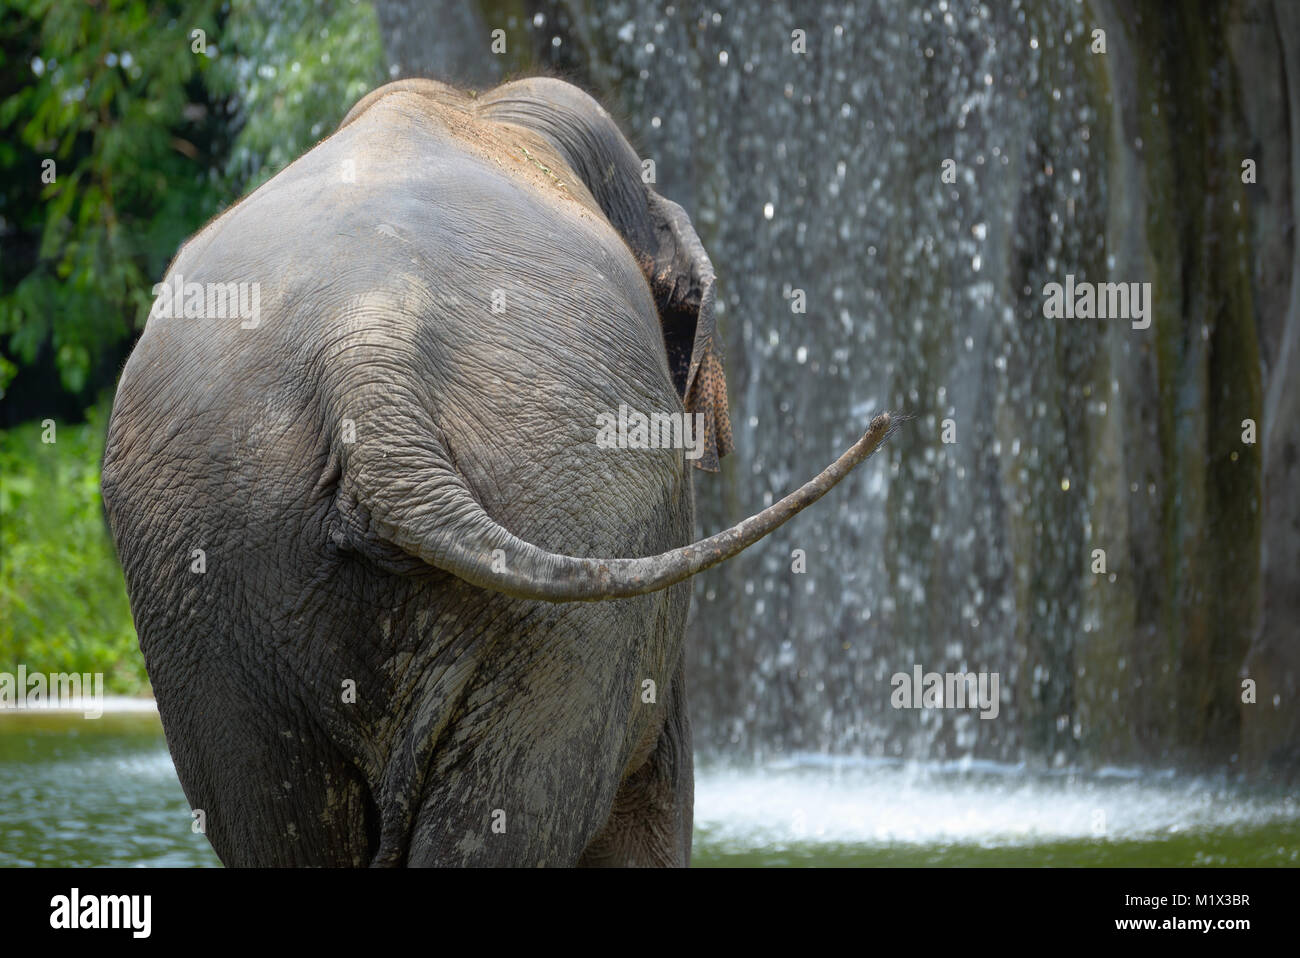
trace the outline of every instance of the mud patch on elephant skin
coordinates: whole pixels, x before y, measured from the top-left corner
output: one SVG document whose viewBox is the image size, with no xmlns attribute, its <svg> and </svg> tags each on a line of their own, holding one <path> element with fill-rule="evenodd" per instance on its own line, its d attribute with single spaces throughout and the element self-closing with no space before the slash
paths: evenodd
<svg viewBox="0 0 1300 958">
<path fill-rule="evenodd" d="M 519 148 L 526 158 L 531 162 L 544 174 L 552 179 L 559 189 L 563 190 L 567 189 L 563 180 L 560 179 L 551 168 L 545 165 L 538 159 L 524 146 L 520 146 Z"/>
<path fill-rule="evenodd" d="M 451 140 L 486 166 L 490 166 L 527 185 L 535 196 L 546 196 L 558 201 L 558 208 L 565 208 L 587 220 L 602 219 L 599 206 L 586 187 L 540 136 L 523 127 L 503 122 L 487 122 L 469 111 L 471 101 L 453 103 L 443 99 L 436 101 L 408 90 L 398 89 L 381 96 L 346 128 L 360 127 L 363 123 L 383 125 L 385 117 L 403 116 L 414 137 L 431 134 Z"/>
</svg>

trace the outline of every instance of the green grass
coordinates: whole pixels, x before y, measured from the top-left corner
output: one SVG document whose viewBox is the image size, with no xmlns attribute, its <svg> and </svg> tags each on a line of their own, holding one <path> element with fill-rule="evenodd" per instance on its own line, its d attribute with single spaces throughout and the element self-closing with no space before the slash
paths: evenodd
<svg viewBox="0 0 1300 958">
<path fill-rule="evenodd" d="M 125 588 L 101 506 L 99 484 L 107 405 L 90 410 L 84 424 L 55 423 L 53 435 L 37 420 L 0 433 L 0 671 L 15 671 L 21 663 L 30 672 L 103 672 L 106 692 L 138 695 L 149 688 L 130 613 Z"/>
</svg>

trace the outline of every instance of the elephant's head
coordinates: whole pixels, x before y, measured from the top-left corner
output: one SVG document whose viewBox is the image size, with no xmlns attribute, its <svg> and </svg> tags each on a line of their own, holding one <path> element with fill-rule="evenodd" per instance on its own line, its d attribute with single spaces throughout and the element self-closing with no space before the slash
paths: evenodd
<svg viewBox="0 0 1300 958">
<path fill-rule="evenodd" d="M 711 472 L 718 470 L 718 460 L 733 449 L 721 345 L 714 314 L 714 270 L 689 218 L 679 205 L 662 197 L 642 181 L 642 164 L 610 115 L 594 99 L 576 87 L 555 79 L 538 76 L 509 83 L 483 94 L 475 102 L 475 112 L 486 119 L 517 125 L 544 137 L 583 182 L 611 224 L 621 234 L 643 270 L 657 304 L 670 371 L 687 412 L 704 416 L 705 448 L 696 465 Z"/>
</svg>

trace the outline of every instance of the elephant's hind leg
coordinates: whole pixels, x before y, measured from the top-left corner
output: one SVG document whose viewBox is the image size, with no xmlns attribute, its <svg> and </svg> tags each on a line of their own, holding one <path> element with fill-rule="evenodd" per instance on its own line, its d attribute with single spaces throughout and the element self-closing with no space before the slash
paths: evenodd
<svg viewBox="0 0 1300 958">
<path fill-rule="evenodd" d="M 236 867 L 365 866 L 377 840 L 377 817 L 361 772 L 310 726 L 270 720 L 270 711 L 258 702 L 234 697 L 221 683 L 188 690 L 184 701 L 162 689 L 159 702 L 177 774 L 212 846 L 224 864 Z"/>
<path fill-rule="evenodd" d="M 684 667 L 678 666 L 666 706 L 668 713 L 659 740 L 646 762 L 625 779 L 618 791 L 608 820 L 587 847 L 579 861 L 580 867 L 684 867 L 689 865 L 693 822 L 693 761 L 691 731 L 687 714 Z"/>
</svg>

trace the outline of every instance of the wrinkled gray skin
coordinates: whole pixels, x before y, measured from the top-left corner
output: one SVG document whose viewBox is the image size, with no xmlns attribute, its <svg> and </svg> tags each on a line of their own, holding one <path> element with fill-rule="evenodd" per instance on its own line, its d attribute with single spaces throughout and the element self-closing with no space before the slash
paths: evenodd
<svg viewBox="0 0 1300 958">
<path fill-rule="evenodd" d="M 889 417 L 880 417 L 848 454 L 792 496 L 729 531 L 694 545 L 691 469 L 682 449 L 612 450 L 596 445 L 596 414 L 631 409 L 705 414 L 710 441 L 707 468 L 730 446 L 720 365 L 712 343 L 712 269 L 684 213 L 641 183 L 639 161 L 606 113 L 580 90 L 555 80 L 530 78 L 472 98 L 430 81 L 400 81 L 368 95 L 331 136 L 191 239 L 170 267 L 188 283 L 259 282 L 260 320 L 152 317 L 122 376 L 108 433 L 102 488 L 143 650 L 179 779 L 226 865 L 385 865 L 688 864 L 692 821 L 692 753 L 682 664 L 690 575 L 739 551 L 825 492 L 884 439 Z"/>
</svg>

